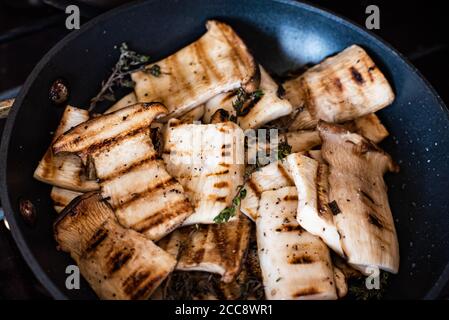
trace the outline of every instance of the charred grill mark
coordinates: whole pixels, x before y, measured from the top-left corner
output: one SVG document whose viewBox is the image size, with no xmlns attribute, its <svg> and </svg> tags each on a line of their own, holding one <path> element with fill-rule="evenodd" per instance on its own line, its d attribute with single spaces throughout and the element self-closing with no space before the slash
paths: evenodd
<svg viewBox="0 0 449 320">
<path fill-rule="evenodd" d="M 200 249 L 194 252 L 191 257 L 192 261 L 193 262 L 197 264 L 201 263 L 204 257 L 205 253 L 205 248 L 200 248 Z M 204 239 L 203 243 L 203 245 L 205 241 Z"/>
<path fill-rule="evenodd" d="M 89 240 L 85 250 L 86 253 L 94 251 L 108 236 L 109 233 L 107 229 L 103 228 L 103 226 L 101 226 L 94 234 L 90 240 Z"/>
<path fill-rule="evenodd" d="M 106 264 L 109 266 L 109 275 L 121 269 L 132 257 L 135 251 L 135 249 L 133 248 L 129 249 L 125 247 L 120 251 L 114 253 Z"/>
<path fill-rule="evenodd" d="M 231 152 L 227 151 L 222 151 L 221 156 L 224 157 L 229 157 L 231 154 Z"/>
<path fill-rule="evenodd" d="M 143 233 L 156 226 L 168 221 L 174 220 L 174 218 L 185 215 L 193 211 L 190 202 L 186 199 L 181 199 L 170 206 L 160 211 L 155 213 L 141 221 L 133 225 L 132 228 L 138 231 Z"/>
<path fill-rule="evenodd" d="M 151 278 L 151 276 L 147 282 L 131 295 L 131 299 L 133 300 L 137 300 L 147 296 L 153 291 L 158 283 L 165 278 L 165 274 L 160 274 Z"/>
<path fill-rule="evenodd" d="M 363 85 L 365 81 L 362 75 L 355 67 L 351 66 L 350 68 L 350 72 L 353 79 L 357 84 L 362 85 Z"/>
<path fill-rule="evenodd" d="M 315 262 L 315 260 L 310 256 L 305 254 L 300 256 L 295 256 L 295 255 L 290 258 L 288 262 L 290 263 L 288 264 L 310 264 Z"/>
<path fill-rule="evenodd" d="M 226 181 L 220 181 L 222 182 L 218 182 L 214 184 L 214 188 L 219 188 L 219 189 L 228 187 L 229 185 L 230 184 Z"/>
<path fill-rule="evenodd" d="M 241 56 L 239 51 L 236 48 L 232 40 L 228 38 L 228 35 L 226 31 L 222 30 L 222 28 L 218 28 L 220 32 L 221 33 L 228 44 L 232 51 L 229 56 L 229 57 L 232 61 L 234 65 L 245 65 L 245 61 L 244 60 Z M 235 75 L 239 78 L 243 77 L 242 76 L 239 66 L 235 68 L 233 68 L 234 75 Z"/>
<path fill-rule="evenodd" d="M 320 293 L 320 292 L 317 288 L 313 287 L 308 288 L 302 289 L 298 291 L 292 295 L 294 298 L 298 298 L 304 296 L 312 295 Z"/>
<path fill-rule="evenodd" d="M 329 208 L 331 209 L 332 213 L 334 216 L 341 213 L 341 211 L 336 201 L 335 200 L 329 203 L 328 204 Z"/>
<path fill-rule="evenodd" d="M 277 232 L 294 232 L 298 231 L 301 233 L 305 230 L 298 224 L 293 225 L 289 224 L 284 224 L 274 230 Z"/>
<path fill-rule="evenodd" d="M 278 163 L 278 168 L 280 172 L 284 179 L 288 181 L 289 186 L 293 186 L 295 185 L 293 180 L 291 179 L 289 175 L 281 164 Z"/>
<path fill-rule="evenodd" d="M 228 266 L 234 264 L 231 262 L 235 261 L 235 255 L 238 251 L 238 241 L 234 241 L 233 246 L 231 246 L 228 240 L 229 238 L 226 231 L 231 227 L 225 224 L 226 225 L 212 225 L 211 230 L 213 237 L 213 243 L 216 244 L 216 248 L 220 257 L 224 264 Z"/>
<path fill-rule="evenodd" d="M 207 177 L 212 176 L 216 176 L 225 175 L 229 173 L 231 171 L 227 170 L 223 170 L 225 171 L 213 172 L 215 173 L 210 173 L 206 175 Z"/>
<path fill-rule="evenodd" d="M 374 82 L 373 71 L 375 71 L 377 67 L 375 66 L 377 65 L 373 65 L 371 66 L 367 69 L 368 73 L 368 75 L 370 79 L 371 82 Z"/>
<path fill-rule="evenodd" d="M 127 139 L 129 139 L 139 134 L 144 133 L 148 133 L 148 138 L 149 136 L 149 128 L 147 127 L 139 127 L 126 132 L 124 132 L 114 137 L 93 144 L 83 151 L 83 153 L 87 155 L 92 154 L 101 150 L 107 149 L 107 148 L 119 143 Z"/>
<path fill-rule="evenodd" d="M 256 195 L 260 198 L 261 194 L 261 192 L 258 187 L 251 178 L 248 182 L 248 187 L 253 190 Z"/>
<path fill-rule="evenodd" d="M 381 229 L 383 228 L 383 225 L 379 219 L 373 213 L 369 213 L 368 216 L 368 222 L 373 225 Z"/>
<path fill-rule="evenodd" d="M 152 153 L 146 158 L 135 162 L 125 167 L 120 170 L 117 170 L 110 174 L 100 179 L 101 184 L 102 183 L 116 179 L 116 178 L 126 174 L 140 167 L 152 162 L 152 161 L 156 160 L 157 156 L 156 153 Z"/>
<path fill-rule="evenodd" d="M 371 203 L 376 206 L 377 206 L 376 202 L 373 199 L 368 193 L 362 190 L 359 190 L 359 193 L 366 199 Z"/>
<path fill-rule="evenodd" d="M 215 195 L 209 195 L 208 199 L 212 201 L 221 202 L 226 202 L 227 198 L 228 197 L 218 197 Z"/>
<path fill-rule="evenodd" d="M 154 288 L 156 284 L 164 278 L 164 274 L 159 274 L 152 276 L 150 271 L 136 271 L 127 278 L 125 280 L 122 285 L 124 291 L 130 298 L 134 300 L 142 298 L 149 294 Z"/>
<path fill-rule="evenodd" d="M 177 127 L 183 124 L 181 121 L 172 121 L 171 123 L 170 121 L 169 128 L 171 128 Z"/>
<path fill-rule="evenodd" d="M 134 110 L 134 112 L 128 114 L 125 116 L 131 119 L 132 119 L 138 115 L 138 114 L 148 110 L 146 109 L 151 106 L 154 103 L 147 103 L 141 105 L 144 107 Z M 82 136 L 77 136 L 77 137 L 73 139 L 75 140 L 72 142 L 68 144 L 77 144 L 84 140 L 85 139 L 89 138 L 96 134 L 96 132 L 95 132 L 91 134 L 86 134 Z M 73 131 L 77 129 L 77 125 L 60 136 L 57 140 L 62 139 L 62 137 L 67 136 L 67 135 L 72 133 Z M 95 120 L 95 118 L 91 119 L 83 124 L 88 126 L 92 123 L 91 122 Z M 99 144 L 107 143 L 108 140 L 113 140 L 119 137 L 115 137 L 111 139 L 107 139 Z M 68 145 L 65 145 L 60 148 L 54 150 L 56 154 L 61 149 L 67 146 Z M 131 132 L 136 131 L 143 128 L 137 128 L 133 130 L 131 130 L 127 133 Z M 109 128 L 105 128 L 106 131 Z M 125 135 L 126 137 L 126 132 Z M 91 146 L 92 147 L 95 145 Z M 86 152 L 89 153 L 91 152 Z"/>
<path fill-rule="evenodd" d="M 219 163 L 220 166 L 227 168 L 229 168 L 231 165 L 227 163 Z"/>
<path fill-rule="evenodd" d="M 114 209 L 123 209 L 127 207 L 133 203 L 133 202 L 139 200 L 137 199 L 143 198 L 159 189 L 167 189 L 173 186 L 177 185 L 177 181 L 173 178 L 171 177 L 167 177 L 167 179 L 159 182 L 155 185 L 151 186 L 140 192 L 132 193 L 130 197 L 125 201 L 119 203 Z"/>
<path fill-rule="evenodd" d="M 345 89 L 344 88 L 339 78 L 337 77 L 333 79 L 333 82 L 336 88 L 341 92 Z"/>
<path fill-rule="evenodd" d="M 298 200 L 298 196 L 296 195 L 292 196 L 294 195 L 287 195 L 281 200 L 286 201 L 296 201 Z"/>
<path fill-rule="evenodd" d="M 196 41 L 194 47 L 201 65 L 203 68 L 204 79 L 205 83 L 210 84 L 211 80 L 209 75 L 209 71 L 212 75 L 217 81 L 221 81 L 223 79 L 223 75 L 215 68 L 215 64 L 211 62 L 207 52 L 204 48 L 203 43 L 200 41 Z"/>
<path fill-rule="evenodd" d="M 172 69 L 170 70 L 176 70 L 177 76 L 177 82 L 181 83 L 184 85 L 182 89 L 187 91 L 189 96 L 194 96 L 195 92 L 195 90 L 192 86 L 192 85 L 186 76 L 183 72 L 183 68 L 180 67 L 181 64 L 179 62 L 177 58 L 179 56 L 175 54 L 171 56 L 173 58 L 169 61 L 172 61 Z"/>
<path fill-rule="evenodd" d="M 327 187 L 326 189 L 327 183 L 327 168 L 325 165 L 321 164 L 318 167 L 316 176 L 317 186 L 317 207 L 319 216 L 321 216 L 325 215 L 328 211 L 328 205 L 327 207 L 328 200 Z"/>
</svg>

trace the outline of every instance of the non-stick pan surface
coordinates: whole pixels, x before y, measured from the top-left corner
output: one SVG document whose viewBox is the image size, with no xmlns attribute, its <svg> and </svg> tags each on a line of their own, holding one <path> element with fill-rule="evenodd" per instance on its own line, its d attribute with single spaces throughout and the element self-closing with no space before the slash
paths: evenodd
<svg viewBox="0 0 449 320">
<path fill-rule="evenodd" d="M 73 263 L 67 254 L 56 251 L 51 227 L 55 216 L 49 197 L 50 187 L 32 179 L 33 171 L 51 141 L 51 134 L 56 127 L 63 108 L 54 107 L 48 99 L 48 90 L 54 79 L 63 78 L 70 86 L 70 105 L 87 106 L 90 98 L 99 90 L 99 84 L 105 78 L 118 57 L 118 51 L 113 47 L 125 41 L 135 50 L 149 54 L 155 60 L 174 52 L 205 33 L 204 22 L 211 17 L 230 23 L 247 43 L 260 63 L 272 72 L 278 73 L 297 68 L 306 63 L 316 63 L 352 44 L 359 44 L 369 52 L 394 86 L 396 100 L 392 105 L 380 112 L 380 117 L 392 134 L 382 145 L 402 167 L 399 174 L 387 176 L 390 201 L 400 241 L 401 267 L 398 275 L 393 277 L 386 298 L 435 298 L 449 276 L 449 178 L 449 117 L 443 103 L 416 70 L 389 46 L 360 28 L 334 15 L 304 4 L 288 1 L 250 0 L 197 1 L 193 0 L 174 1 L 162 0 L 139 3 L 112 11 L 84 25 L 80 31 L 72 33 L 53 48 L 36 67 L 26 82 L 9 117 L 2 140 L 1 157 L 1 199 L 14 237 L 22 253 L 36 275 L 55 298 L 91 298 L 95 296 L 84 281 L 80 290 L 67 290 L 65 286 L 66 266 Z M 27 225 L 19 215 L 18 204 L 20 198 L 31 199 L 36 206 L 38 217 L 34 226 Z"/>
</svg>

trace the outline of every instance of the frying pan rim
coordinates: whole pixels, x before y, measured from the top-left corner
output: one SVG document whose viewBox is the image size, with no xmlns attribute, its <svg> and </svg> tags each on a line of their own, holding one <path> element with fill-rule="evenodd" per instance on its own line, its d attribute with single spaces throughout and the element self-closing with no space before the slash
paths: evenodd
<svg viewBox="0 0 449 320">
<path fill-rule="evenodd" d="M 71 41 L 94 28 L 103 21 L 106 21 L 120 12 L 126 10 L 136 10 L 140 6 L 162 0 L 154 0 L 146 1 L 140 0 L 120 6 L 96 17 L 84 24 L 82 29 L 70 33 L 53 46 L 36 65 L 26 80 L 18 95 L 10 112 L 3 132 L 0 151 L 0 195 L 6 218 L 10 226 L 12 235 L 22 255 L 40 283 L 44 286 L 55 299 L 69 299 L 54 283 L 53 280 L 49 277 L 31 251 L 23 235 L 18 226 L 12 205 L 9 200 L 9 192 L 6 184 L 8 151 L 12 131 L 15 121 L 16 116 L 23 102 L 25 96 L 43 68 L 53 57 L 57 53 Z M 335 22 L 351 29 L 379 47 L 382 50 L 386 50 L 397 57 L 405 67 L 411 72 L 418 76 L 423 84 L 436 99 L 440 108 L 446 116 L 449 123 L 449 111 L 446 107 L 444 102 L 434 88 L 413 64 L 386 41 L 370 31 L 365 29 L 356 23 L 346 18 L 327 9 L 301 1 L 287 0 L 270 0 L 270 1 L 299 8 L 308 12 L 313 13 Z M 449 260 L 442 273 L 423 298 L 424 299 L 436 299 L 449 279 Z"/>
</svg>

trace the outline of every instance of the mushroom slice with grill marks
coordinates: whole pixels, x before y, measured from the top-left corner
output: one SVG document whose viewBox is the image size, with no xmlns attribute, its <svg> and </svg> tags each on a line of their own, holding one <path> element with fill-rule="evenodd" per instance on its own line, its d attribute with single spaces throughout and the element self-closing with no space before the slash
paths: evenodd
<svg viewBox="0 0 449 320">
<path fill-rule="evenodd" d="M 70 154 L 63 154 L 55 155 L 49 147 L 34 173 L 34 177 L 38 180 L 58 187 L 81 192 L 91 191 L 99 189 L 99 185 L 96 181 L 88 179 L 86 172 L 81 161 L 76 155 Z M 59 125 L 54 135 L 53 142 L 65 132 L 89 119 L 89 114 L 87 110 L 77 108 L 70 106 L 66 106 Z"/>
<path fill-rule="evenodd" d="M 266 296 L 267 299 L 337 299 L 337 295 L 334 272 L 329 250 L 322 240 L 301 228 L 296 219 L 296 213 L 298 205 L 296 187 L 285 187 L 274 191 L 266 191 L 262 193 L 259 211 L 259 216 L 256 221 L 257 240 L 259 256 Z"/>
<path fill-rule="evenodd" d="M 292 113 L 292 107 L 289 101 L 279 96 L 279 86 L 261 66 L 259 66 L 261 75 L 261 79 L 259 89 L 259 96 L 241 101 L 242 105 L 242 114 L 238 115 L 237 122 L 242 129 L 255 129 L 261 127 L 267 123 Z M 236 117 L 237 115 L 234 105 L 238 99 L 237 91 L 220 94 L 206 102 L 206 110 L 203 120 L 207 123 L 211 123 L 211 117 L 220 109 L 227 111 L 230 116 Z"/>
<path fill-rule="evenodd" d="M 277 161 L 258 169 L 260 170 L 253 172 L 246 183 L 245 182 L 244 188 L 247 192 L 246 197 L 241 202 L 241 211 L 253 221 L 257 219 L 261 194 L 265 191 L 274 190 L 285 187 L 295 185 L 292 177 L 289 172 L 285 162 L 283 161 Z"/>
<path fill-rule="evenodd" d="M 242 267 L 243 260 L 246 254 L 248 247 L 251 229 L 251 223 L 246 217 L 239 213 L 235 219 L 226 223 L 191 226 L 181 228 L 175 231 L 166 238 L 161 240 L 161 247 L 179 259 L 175 270 L 186 271 L 203 271 L 222 275 L 222 281 L 226 283 L 231 283 L 239 273 Z"/>
<path fill-rule="evenodd" d="M 336 55 L 327 59 L 315 66 L 309 69 L 297 78 L 286 81 L 283 85 L 286 91 L 285 96 L 291 103 L 296 111 L 295 117 L 290 126 L 290 130 L 301 130 L 314 128 L 319 119 L 334 123 L 342 122 L 355 119 L 379 110 L 391 104 L 394 99 L 394 94 L 387 80 L 366 52 L 358 46 L 353 45 Z"/>
<path fill-rule="evenodd" d="M 83 193 L 57 187 L 54 186 L 51 191 L 51 192 L 50 196 L 53 201 L 55 212 L 59 213 L 75 198 L 83 194 Z"/>
<path fill-rule="evenodd" d="M 264 69 L 262 66 L 259 66 L 261 74 L 261 78 L 259 90 L 260 90 L 262 95 L 259 99 L 254 101 L 254 105 L 248 107 L 249 110 L 247 114 L 239 117 L 238 122 L 242 129 L 255 129 L 261 127 L 269 122 L 290 114 L 293 110 L 292 106 L 288 100 L 284 99 L 279 96 L 279 86 Z"/>
<path fill-rule="evenodd" d="M 295 153 L 288 156 L 286 160 L 290 172 L 294 180 L 298 193 L 298 205 L 296 218 L 300 225 L 309 232 L 319 237 L 333 250 L 340 255 L 344 257 L 340 242 L 340 236 L 334 223 L 332 212 L 328 204 L 328 167 L 324 164 L 319 164 L 316 160 L 300 154 Z"/>
<path fill-rule="evenodd" d="M 334 221 L 341 236 L 342 248 L 350 264 L 362 270 L 367 267 L 376 267 L 390 272 L 397 273 L 399 265 L 399 250 L 396 232 L 392 215 L 388 202 L 387 188 L 382 176 L 388 171 L 397 172 L 399 169 L 390 156 L 373 143 L 359 135 L 348 131 L 341 126 L 320 122 L 318 127 L 323 143 L 321 151 L 323 159 L 329 164 L 329 199 L 334 215 Z"/>
<path fill-rule="evenodd" d="M 157 160 L 157 154 L 150 139 L 150 125 L 153 119 L 159 115 L 163 114 L 167 111 L 161 104 L 137 104 L 94 119 L 74 128 L 54 144 L 53 148 L 60 152 L 65 151 L 77 153 L 82 159 L 92 159 L 101 185 L 101 193 L 110 203 L 122 225 L 143 233 L 152 240 L 158 240 L 182 224 L 187 217 L 192 213 L 192 208 L 184 193 L 182 186 L 168 174 L 162 160 Z"/>
<path fill-rule="evenodd" d="M 200 223 L 214 223 L 214 219 L 222 210 L 231 205 L 233 199 L 236 194 L 238 186 L 243 184 L 244 168 L 244 155 L 243 132 L 237 125 L 231 122 L 204 125 L 194 124 L 184 124 L 173 118 L 167 125 L 165 137 L 163 158 L 169 174 L 179 181 L 184 188 L 188 197 L 194 208 L 194 213 L 185 221 L 184 225 Z"/>
<path fill-rule="evenodd" d="M 101 299 L 147 299 L 174 268 L 176 261 L 172 256 L 161 249 L 143 235 L 132 230 L 123 228 L 116 220 L 113 211 L 107 202 L 98 193 L 90 192 L 79 197 L 72 201 L 61 214 L 54 225 L 55 238 L 60 249 L 69 253 L 79 267 L 81 272 L 93 289 Z"/>
<path fill-rule="evenodd" d="M 169 117 L 178 117 L 198 106 L 220 93 L 231 91 L 242 87 L 248 92 L 252 92 L 257 89 L 260 79 L 260 72 L 257 64 L 245 45 L 231 27 L 224 23 L 213 20 L 209 20 L 206 25 L 207 31 L 201 38 L 170 56 L 147 67 L 147 70 L 139 71 L 132 74 L 132 80 L 136 83 L 135 90 L 138 102 L 161 101 L 168 109 Z M 154 68 L 161 71 L 156 74 L 150 72 Z"/>
</svg>

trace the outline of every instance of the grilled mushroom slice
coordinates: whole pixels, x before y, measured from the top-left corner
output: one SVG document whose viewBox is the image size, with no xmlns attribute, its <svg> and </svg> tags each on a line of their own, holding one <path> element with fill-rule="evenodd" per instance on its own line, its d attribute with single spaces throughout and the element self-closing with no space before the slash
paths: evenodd
<svg viewBox="0 0 449 320">
<path fill-rule="evenodd" d="M 342 126 L 320 122 L 318 127 L 323 143 L 321 151 L 323 158 L 329 165 L 329 202 L 334 215 L 333 219 L 341 236 L 342 248 L 350 264 L 362 270 L 367 267 L 376 267 L 396 274 L 399 267 L 399 247 L 392 214 L 388 203 L 387 188 L 382 176 L 388 171 L 397 172 L 399 169 L 390 156 L 370 141 L 357 134 L 349 132 Z"/>
<path fill-rule="evenodd" d="M 285 187 L 274 191 L 266 191 L 262 193 L 258 217 L 256 221 L 257 238 L 261 270 L 267 299 L 337 299 L 336 285 L 333 266 L 328 248 L 320 238 L 302 229 L 296 220 L 296 213 L 298 205 L 296 187 Z"/>
<path fill-rule="evenodd" d="M 78 265 L 82 274 L 101 299 L 147 299 L 174 268 L 176 261 L 172 256 L 161 249 L 144 236 L 130 229 L 123 228 L 116 220 L 113 211 L 107 202 L 103 200 L 99 193 L 91 192 L 77 198 L 63 211 L 54 225 L 55 238 L 61 250 L 68 252 Z"/>
<path fill-rule="evenodd" d="M 265 70 L 262 66 L 259 65 L 261 77 L 259 89 L 252 96 L 246 93 L 246 97 L 239 96 L 238 91 L 223 93 L 212 98 L 205 103 L 206 108 L 205 115 L 203 119 L 206 123 L 210 123 L 212 115 L 216 114 L 217 111 L 221 109 L 228 112 L 230 117 L 235 117 L 240 127 L 245 130 L 258 128 L 274 120 L 292 113 L 292 107 L 289 101 L 279 96 L 279 86 Z M 238 114 L 233 106 L 241 104 L 239 113 Z"/>
<path fill-rule="evenodd" d="M 290 154 L 286 159 L 289 170 L 294 180 L 298 194 L 298 205 L 296 218 L 300 225 L 309 232 L 321 238 L 334 251 L 343 256 L 343 253 L 340 242 L 340 236 L 334 223 L 332 211 L 329 207 L 328 190 L 328 169 L 327 165 L 319 163 L 313 159 L 298 153 Z"/>
<path fill-rule="evenodd" d="M 292 177 L 289 172 L 288 167 L 284 161 L 277 161 L 267 165 L 252 173 L 248 180 L 245 184 L 244 187 L 247 192 L 246 197 L 241 202 L 241 211 L 253 221 L 257 220 L 261 194 L 265 191 L 274 190 L 289 186 L 294 186 L 295 184 Z"/>
<path fill-rule="evenodd" d="M 51 192 L 50 196 L 53 201 L 55 212 L 59 213 L 75 198 L 83 194 L 83 193 L 57 187 L 54 186 L 51 191 Z"/>
<path fill-rule="evenodd" d="M 230 205 L 237 191 L 237 187 L 243 183 L 244 169 L 244 157 L 243 132 L 237 125 L 231 122 L 204 125 L 196 124 L 181 124 L 177 119 L 171 119 L 168 124 L 166 129 L 163 158 L 170 175 L 177 179 L 184 188 L 189 199 L 194 207 L 194 213 L 185 221 L 184 225 L 200 223 L 214 223 L 214 218 L 224 209 Z"/>
<path fill-rule="evenodd" d="M 182 186 L 168 174 L 162 161 L 157 159 L 157 154 L 150 139 L 150 125 L 154 118 L 166 112 L 165 108 L 158 103 L 148 104 L 143 103 L 127 107 L 110 114 L 97 117 L 74 128 L 62 136 L 53 144 L 53 149 L 58 152 L 72 152 L 77 154 L 84 160 L 91 158 L 94 164 L 100 182 L 102 195 L 110 202 L 121 224 L 143 233 L 152 240 L 158 240 L 182 224 L 187 217 L 192 213 L 192 208 L 184 193 Z"/>
<path fill-rule="evenodd" d="M 239 117 L 238 122 L 242 129 L 255 129 L 261 127 L 269 122 L 287 115 L 291 113 L 293 109 L 289 101 L 280 97 L 278 93 L 279 91 L 279 86 L 269 75 L 262 66 L 259 66 L 261 75 L 261 78 L 259 90 L 260 97 L 254 101 L 254 105 L 249 107 L 248 113 L 243 116 Z"/>
<path fill-rule="evenodd" d="M 98 183 L 94 180 L 89 180 L 85 170 L 81 161 L 76 155 L 70 154 L 63 154 L 55 155 L 49 147 L 34 173 L 34 178 L 41 181 L 58 187 L 80 192 L 85 192 L 99 189 Z M 70 129 L 89 119 L 89 114 L 87 110 L 82 109 L 70 106 L 66 106 L 59 125 L 54 135 L 53 141 L 57 140 L 61 135 Z"/>
<path fill-rule="evenodd" d="M 394 99 L 394 94 L 389 83 L 370 57 L 361 47 L 353 45 L 336 55 L 325 60 L 319 64 L 309 69 L 297 78 L 288 81 L 283 85 L 286 91 L 286 96 L 292 104 L 295 110 L 299 110 L 297 117 L 291 125 L 291 130 L 300 130 L 313 128 L 319 119 L 334 123 L 342 122 L 355 119 L 379 110 L 391 104 Z"/>
<path fill-rule="evenodd" d="M 132 73 L 132 80 L 136 83 L 135 90 L 138 102 L 147 102 L 158 101 L 167 106 L 169 117 L 178 117 L 198 106 L 220 93 L 231 91 L 241 87 L 248 92 L 252 92 L 258 88 L 260 77 L 258 65 L 243 42 L 229 25 L 218 21 L 210 20 L 206 23 L 207 31 L 201 38 L 167 58 L 147 66 L 147 70 Z M 159 72 L 150 72 L 156 68 Z"/>
<path fill-rule="evenodd" d="M 246 254 L 248 247 L 251 229 L 251 223 L 244 215 L 238 214 L 236 219 L 227 223 L 192 226 L 181 228 L 175 231 L 167 237 L 161 240 L 160 246 L 179 259 L 175 270 L 186 271 L 202 271 L 218 274 L 222 276 L 221 281 L 228 283 L 233 282 L 241 270 L 244 258 Z"/>
</svg>

